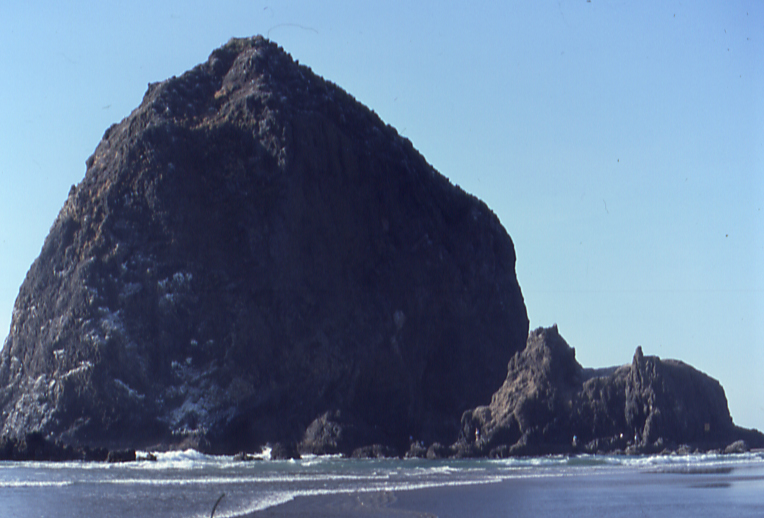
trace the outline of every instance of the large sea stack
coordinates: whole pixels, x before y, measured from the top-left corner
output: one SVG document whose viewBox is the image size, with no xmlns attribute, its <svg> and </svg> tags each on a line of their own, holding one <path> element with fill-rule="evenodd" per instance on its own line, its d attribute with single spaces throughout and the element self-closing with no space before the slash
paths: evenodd
<svg viewBox="0 0 764 518">
<path fill-rule="evenodd" d="M 0 400 L 3 435 L 20 438 L 31 431 L 68 444 L 120 448 L 192 446 L 212 452 L 233 452 L 277 441 L 296 444 L 305 451 L 346 452 L 375 443 L 398 452 L 408 447 L 410 439 L 448 442 L 457 436 L 463 411 L 485 403 L 506 378 L 508 360 L 525 346 L 529 323 L 515 272 L 515 255 L 512 241 L 490 208 L 443 178 L 403 137 L 340 88 L 310 72 L 273 43 L 258 37 L 232 40 L 191 71 L 149 87 L 142 103 L 129 117 L 109 128 L 88 163 L 84 180 L 73 187 L 19 293 L 0 360 Z"/>
</svg>

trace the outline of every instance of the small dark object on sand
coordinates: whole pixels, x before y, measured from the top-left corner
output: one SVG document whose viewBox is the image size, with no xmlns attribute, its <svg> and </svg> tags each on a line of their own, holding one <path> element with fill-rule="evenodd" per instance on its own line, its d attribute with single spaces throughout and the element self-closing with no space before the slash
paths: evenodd
<svg viewBox="0 0 764 518">
<path fill-rule="evenodd" d="M 212 509 L 210 516 L 210 518 L 213 518 L 214 516 L 215 511 L 221 500 L 225 497 L 225 493 L 222 493 L 215 503 Z"/>
</svg>

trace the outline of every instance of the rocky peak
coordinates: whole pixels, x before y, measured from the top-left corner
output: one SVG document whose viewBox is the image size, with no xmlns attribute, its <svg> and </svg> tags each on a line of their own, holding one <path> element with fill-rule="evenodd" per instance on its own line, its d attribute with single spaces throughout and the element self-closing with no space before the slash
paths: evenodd
<svg viewBox="0 0 764 518">
<path fill-rule="evenodd" d="M 513 378 L 516 373 L 528 371 L 533 371 L 535 375 L 549 383 L 562 383 L 572 384 L 578 382 L 582 372 L 582 368 L 575 358 L 575 349 L 569 345 L 559 334 L 557 326 L 555 325 L 549 328 L 538 328 L 530 333 L 525 349 L 513 357 L 509 364 L 507 379 Z"/>
</svg>

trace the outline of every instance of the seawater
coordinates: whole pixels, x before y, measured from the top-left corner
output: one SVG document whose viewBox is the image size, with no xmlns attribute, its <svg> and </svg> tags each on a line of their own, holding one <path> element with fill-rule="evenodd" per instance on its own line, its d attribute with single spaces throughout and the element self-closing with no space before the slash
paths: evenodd
<svg viewBox="0 0 764 518">
<path fill-rule="evenodd" d="M 303 496 L 366 493 L 382 491 L 397 492 L 431 488 L 481 485 L 510 481 L 539 481 L 538 488 L 551 487 L 555 480 L 591 480 L 593 492 L 602 486 L 598 481 L 627 474 L 711 475 L 716 477 L 734 472 L 740 480 L 756 480 L 760 488 L 764 479 L 764 452 L 733 455 L 605 456 L 558 456 L 499 460 L 481 459 L 459 460 L 355 460 L 331 456 L 311 457 L 290 461 L 271 461 L 266 451 L 261 460 L 243 462 L 222 456 L 208 456 L 189 450 L 157 454 L 157 460 L 122 464 L 71 462 L 0 462 L 0 516 L 53 518 L 96 517 L 194 518 L 209 517 L 216 501 L 225 494 L 215 511 L 215 518 L 243 517 Z"/>
</svg>

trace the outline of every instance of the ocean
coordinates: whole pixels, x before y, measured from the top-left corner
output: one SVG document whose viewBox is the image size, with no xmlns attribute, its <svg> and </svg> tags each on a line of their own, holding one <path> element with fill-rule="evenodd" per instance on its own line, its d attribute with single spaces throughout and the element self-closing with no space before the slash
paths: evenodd
<svg viewBox="0 0 764 518">
<path fill-rule="evenodd" d="M 214 507 L 214 518 L 248 517 L 337 516 L 473 518 L 492 517 L 668 517 L 764 517 L 764 452 L 731 455 L 609 456 L 560 456 L 497 460 L 482 459 L 466 460 L 359 460 L 328 456 L 286 461 L 261 460 L 242 462 L 229 457 L 209 456 L 191 450 L 157 454 L 157 460 L 122 464 L 71 462 L 0 462 L 0 517 L 38 518 L 127 517 L 197 518 L 210 517 Z"/>
</svg>

